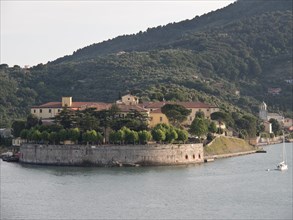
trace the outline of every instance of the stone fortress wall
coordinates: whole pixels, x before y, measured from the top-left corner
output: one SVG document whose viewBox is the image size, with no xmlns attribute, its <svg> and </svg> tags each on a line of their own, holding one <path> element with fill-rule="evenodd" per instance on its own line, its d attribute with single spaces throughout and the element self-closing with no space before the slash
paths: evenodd
<svg viewBox="0 0 293 220">
<path fill-rule="evenodd" d="M 125 165 L 130 164 L 145 165 L 174 165 L 198 163 L 204 162 L 203 145 L 201 144 L 162 144 L 140 145 L 99 145 L 95 146 L 75 145 L 50 145 L 28 144 L 23 144 L 20 148 L 20 162 L 33 164 L 81 166 L 85 165 L 102 166 Z"/>
</svg>

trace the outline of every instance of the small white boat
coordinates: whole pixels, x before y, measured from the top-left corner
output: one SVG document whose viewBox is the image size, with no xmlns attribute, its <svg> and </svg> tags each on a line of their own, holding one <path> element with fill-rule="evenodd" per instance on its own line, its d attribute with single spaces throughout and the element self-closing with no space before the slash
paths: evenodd
<svg viewBox="0 0 293 220">
<path fill-rule="evenodd" d="M 288 169 L 288 165 L 284 162 L 286 161 L 284 161 L 280 162 L 277 166 L 277 169 L 281 171 L 286 170 Z"/>
<path fill-rule="evenodd" d="M 277 170 L 283 171 L 288 169 L 288 166 L 286 162 L 286 154 L 285 141 L 284 134 L 283 132 L 283 137 L 282 152 L 282 162 L 280 162 L 277 166 Z"/>
</svg>

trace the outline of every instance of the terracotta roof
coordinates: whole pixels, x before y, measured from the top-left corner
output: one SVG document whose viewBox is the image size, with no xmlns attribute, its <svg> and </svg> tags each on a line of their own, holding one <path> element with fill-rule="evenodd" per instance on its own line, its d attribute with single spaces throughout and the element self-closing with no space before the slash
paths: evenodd
<svg viewBox="0 0 293 220">
<path fill-rule="evenodd" d="M 117 104 L 117 106 L 120 110 L 120 112 L 130 112 L 132 110 L 137 110 L 139 112 L 147 112 L 149 111 L 139 106 L 135 105 L 129 105 L 121 104 Z"/>
<path fill-rule="evenodd" d="M 82 108 L 88 108 L 92 107 L 97 109 L 98 110 L 107 109 L 111 107 L 113 105 L 109 103 L 95 102 L 72 102 L 72 106 L 71 104 L 70 108 L 76 110 Z M 62 108 L 62 102 L 49 102 L 44 104 L 43 104 L 39 106 L 34 106 L 31 108 Z"/>
<path fill-rule="evenodd" d="M 161 110 L 161 108 L 157 108 L 159 109 L 152 110 L 150 113 L 150 114 L 155 113 L 162 113 Z"/>
<path fill-rule="evenodd" d="M 164 106 L 164 105 L 168 103 L 169 102 L 149 102 L 147 103 L 143 103 L 144 107 L 147 108 L 160 108 Z"/>
<path fill-rule="evenodd" d="M 39 106 L 32 106 L 32 108 L 62 108 L 62 102 L 49 102 L 44 104 L 43 104 Z"/>
<path fill-rule="evenodd" d="M 151 103 L 146 103 L 145 108 L 160 108 L 164 106 L 166 104 L 176 104 L 184 106 L 186 108 L 216 108 L 216 106 L 211 106 L 211 105 L 199 102 L 155 102 Z"/>
</svg>

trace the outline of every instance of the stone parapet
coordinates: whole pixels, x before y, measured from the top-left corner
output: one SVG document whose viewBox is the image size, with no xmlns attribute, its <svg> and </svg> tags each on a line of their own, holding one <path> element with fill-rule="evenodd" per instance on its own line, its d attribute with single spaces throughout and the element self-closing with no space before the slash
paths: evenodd
<svg viewBox="0 0 293 220">
<path fill-rule="evenodd" d="M 20 162 L 33 164 L 54 165 L 58 165 L 81 166 L 85 165 L 102 166 L 123 165 L 132 164 L 145 166 L 150 165 L 174 165 L 198 163 L 204 162 L 203 144 L 163 144 L 141 145 L 99 145 L 95 146 L 77 145 L 50 145 L 28 144 L 23 144 L 20 148 Z"/>
</svg>

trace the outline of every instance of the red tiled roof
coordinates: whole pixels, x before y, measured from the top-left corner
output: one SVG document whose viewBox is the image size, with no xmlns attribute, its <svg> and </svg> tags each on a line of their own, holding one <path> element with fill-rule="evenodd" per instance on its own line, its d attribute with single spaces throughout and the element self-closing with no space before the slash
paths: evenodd
<svg viewBox="0 0 293 220">
<path fill-rule="evenodd" d="M 166 104 L 168 104 L 168 102 L 149 102 L 147 103 L 143 103 L 145 109 L 146 108 L 160 108 L 164 106 Z"/>
<path fill-rule="evenodd" d="M 62 102 L 49 102 L 44 104 L 43 104 L 39 106 L 32 106 L 32 108 L 62 108 Z"/>
<path fill-rule="evenodd" d="M 151 114 L 154 113 L 162 113 L 161 110 L 161 108 L 160 108 L 153 110 L 150 112 Z"/>
<path fill-rule="evenodd" d="M 160 108 L 164 106 L 166 104 L 176 104 L 184 106 L 186 108 L 216 108 L 215 106 L 211 106 L 211 105 L 199 102 L 155 102 L 151 103 L 146 103 L 145 108 Z"/>
<path fill-rule="evenodd" d="M 120 110 L 120 112 L 130 112 L 131 110 L 135 110 L 139 112 L 147 112 L 149 111 L 139 106 L 135 105 L 129 105 L 121 104 L 117 104 L 117 106 Z"/>
<path fill-rule="evenodd" d="M 88 108 L 92 107 L 97 109 L 98 110 L 107 109 L 111 107 L 113 105 L 109 103 L 95 102 L 72 102 L 72 106 L 71 104 L 70 108 L 76 110 L 82 108 Z M 49 102 L 44 104 L 43 104 L 39 106 L 34 106 L 31 108 L 62 108 L 62 102 Z"/>
</svg>

